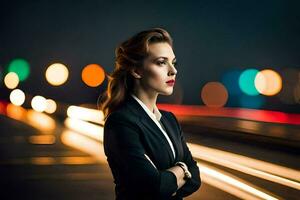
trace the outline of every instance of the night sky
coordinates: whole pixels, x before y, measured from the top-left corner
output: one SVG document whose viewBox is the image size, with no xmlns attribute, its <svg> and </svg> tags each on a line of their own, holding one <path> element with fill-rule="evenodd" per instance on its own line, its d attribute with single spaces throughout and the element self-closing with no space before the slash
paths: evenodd
<svg viewBox="0 0 300 200">
<path fill-rule="evenodd" d="M 24 91 L 33 95 L 40 95 L 60 101 L 73 104 L 86 103 L 96 103 L 98 95 L 106 88 L 107 81 L 102 85 L 96 88 L 89 88 L 81 80 L 81 71 L 88 63 L 99 63 L 109 74 L 114 68 L 114 50 L 118 44 L 134 34 L 142 30 L 155 27 L 165 28 L 170 33 L 174 40 L 174 50 L 178 61 L 177 92 L 182 87 L 182 104 L 203 104 L 199 97 L 201 88 L 209 81 L 222 81 L 222 75 L 230 70 L 239 70 L 249 68 L 263 69 L 268 68 L 279 71 L 288 68 L 300 69 L 300 23 L 299 1 L 271 0 L 231 1 L 201 0 L 195 1 L 77 1 L 38 1 L 28 0 L 26 1 L 0 1 L 0 66 L 3 70 L 12 59 L 20 57 L 25 59 L 30 63 L 31 73 L 28 79 L 19 86 Z M 54 62 L 61 62 L 69 68 L 69 79 L 62 87 L 52 87 L 46 82 L 44 75 L 46 68 Z M 277 96 L 266 98 L 263 108 L 291 112 L 300 112 L 299 104 L 287 105 L 280 102 Z M 175 103 L 172 97 L 160 98 L 160 102 L 168 102 Z M 237 106 L 235 99 L 229 99 L 227 106 Z M 0 86 L 1 96 L 5 93 L 5 86 Z"/>
</svg>

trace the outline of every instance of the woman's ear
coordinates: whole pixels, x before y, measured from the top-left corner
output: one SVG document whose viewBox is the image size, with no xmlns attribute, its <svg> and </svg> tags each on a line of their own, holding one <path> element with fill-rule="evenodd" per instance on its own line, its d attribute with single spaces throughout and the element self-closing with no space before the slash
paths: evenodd
<svg viewBox="0 0 300 200">
<path fill-rule="evenodd" d="M 134 68 L 130 70 L 131 75 L 135 78 L 140 79 L 141 78 L 141 74 L 139 70 L 136 68 Z"/>
</svg>

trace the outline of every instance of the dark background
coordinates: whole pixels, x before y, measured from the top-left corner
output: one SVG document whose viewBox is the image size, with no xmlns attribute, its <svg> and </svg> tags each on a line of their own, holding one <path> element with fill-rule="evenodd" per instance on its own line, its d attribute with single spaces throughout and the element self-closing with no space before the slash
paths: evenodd
<svg viewBox="0 0 300 200">
<path fill-rule="evenodd" d="M 89 88 L 81 80 L 81 70 L 89 63 L 99 63 L 109 74 L 114 66 L 114 50 L 119 43 L 136 33 L 142 30 L 154 27 L 162 27 L 169 31 L 174 40 L 174 48 L 178 63 L 178 80 L 174 95 L 180 96 L 180 102 L 171 97 L 161 98 L 159 102 L 164 102 L 201 105 L 200 92 L 205 83 L 212 81 L 222 81 L 222 75 L 230 70 L 239 70 L 249 68 L 263 69 L 268 68 L 280 71 L 286 68 L 299 69 L 300 57 L 300 22 L 299 1 L 272 0 L 224 1 L 209 0 L 201 1 L 97 1 L 93 0 L 85 1 L 71 0 L 57 1 L 28 0 L 26 1 L 1 1 L 0 8 L 0 65 L 2 72 L 12 59 L 20 57 L 25 59 L 30 63 L 31 73 L 28 79 L 19 86 L 24 92 L 34 95 L 40 95 L 60 101 L 73 104 L 86 103 L 96 103 L 98 95 L 106 88 L 107 80 L 100 86 L 96 88 Z M 59 87 L 52 87 L 46 82 L 44 75 L 46 68 L 54 62 L 61 62 L 69 68 L 69 79 L 65 84 Z M 290 112 L 300 112 L 299 104 L 287 105 L 282 103 L 277 96 L 265 98 L 265 104 L 260 108 Z M 0 92 L 1 98 L 6 98 L 10 92 L 1 84 Z M 239 106 L 235 98 L 229 98 L 228 106 Z"/>
</svg>

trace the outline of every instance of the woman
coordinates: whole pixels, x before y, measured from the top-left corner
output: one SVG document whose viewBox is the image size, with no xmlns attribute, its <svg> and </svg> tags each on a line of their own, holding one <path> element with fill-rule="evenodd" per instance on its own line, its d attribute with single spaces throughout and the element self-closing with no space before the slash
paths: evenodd
<svg viewBox="0 0 300 200">
<path fill-rule="evenodd" d="M 201 184 L 199 169 L 190 152 L 187 146 L 180 126 L 175 116 L 170 112 L 159 110 L 156 106 L 156 101 L 159 94 L 164 95 L 171 95 L 173 91 L 177 71 L 175 67 L 176 63 L 176 59 L 173 50 L 172 38 L 165 29 L 156 28 L 140 32 L 121 44 L 116 50 L 116 65 L 112 74 L 109 78 L 105 101 L 101 104 L 105 115 L 104 136 L 104 150 L 114 178 L 116 197 L 117 200 L 144 200 L 148 199 L 155 200 L 181 199 L 189 195 L 198 190 Z"/>
</svg>

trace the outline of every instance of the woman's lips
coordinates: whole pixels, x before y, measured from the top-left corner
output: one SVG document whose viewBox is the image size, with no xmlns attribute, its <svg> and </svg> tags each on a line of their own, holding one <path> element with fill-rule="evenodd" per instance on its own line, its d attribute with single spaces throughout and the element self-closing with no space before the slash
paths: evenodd
<svg viewBox="0 0 300 200">
<path fill-rule="evenodd" d="M 175 84 L 175 80 L 170 80 L 166 82 L 168 85 L 173 86 Z"/>
</svg>

